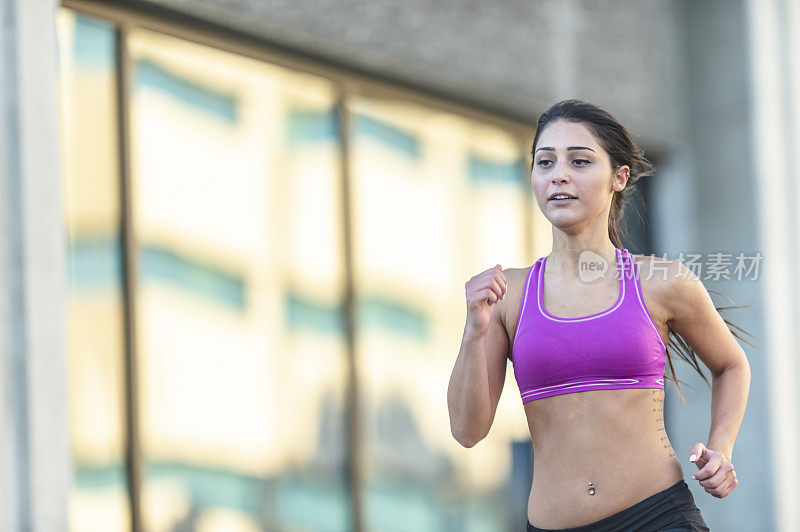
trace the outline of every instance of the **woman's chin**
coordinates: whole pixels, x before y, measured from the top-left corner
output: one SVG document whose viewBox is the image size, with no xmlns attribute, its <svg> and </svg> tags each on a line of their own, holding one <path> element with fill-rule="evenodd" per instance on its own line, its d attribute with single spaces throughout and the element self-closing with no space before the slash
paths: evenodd
<svg viewBox="0 0 800 532">
<path fill-rule="evenodd" d="M 551 224 L 557 228 L 561 228 L 573 226 L 580 224 L 585 221 L 585 217 L 580 215 L 579 213 L 569 213 L 557 212 L 553 213 L 552 211 L 546 214 L 546 217 Z"/>
</svg>

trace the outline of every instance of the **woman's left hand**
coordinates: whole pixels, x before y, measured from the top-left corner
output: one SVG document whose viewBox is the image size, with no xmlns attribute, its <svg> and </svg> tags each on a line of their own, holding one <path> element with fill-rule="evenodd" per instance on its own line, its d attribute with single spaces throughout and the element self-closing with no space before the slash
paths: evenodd
<svg viewBox="0 0 800 532">
<path fill-rule="evenodd" d="M 703 443 L 697 443 L 690 449 L 690 460 L 700 469 L 691 477 L 699 481 L 700 485 L 704 487 L 705 491 L 718 498 L 724 498 L 739 484 L 732 464 L 724 454 L 707 448 Z"/>
</svg>

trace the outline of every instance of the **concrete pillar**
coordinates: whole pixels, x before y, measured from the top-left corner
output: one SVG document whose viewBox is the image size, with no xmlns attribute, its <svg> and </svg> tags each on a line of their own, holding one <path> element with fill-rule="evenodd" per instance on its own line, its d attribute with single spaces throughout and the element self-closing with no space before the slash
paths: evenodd
<svg viewBox="0 0 800 532">
<path fill-rule="evenodd" d="M 7 531 L 55 531 L 67 529 L 67 504 L 71 475 L 66 398 L 65 335 L 65 230 L 60 173 L 57 46 L 55 28 L 56 0 L 1 0 L 0 5 L 0 150 L 0 340 L 0 507 L 0 529 Z"/>
<path fill-rule="evenodd" d="M 755 347 L 740 342 L 749 360 L 752 374 L 748 406 L 733 449 L 732 458 L 740 484 L 725 500 L 715 499 L 689 476 L 698 469 L 687 460 L 691 444 L 707 441 L 710 425 L 712 392 L 689 365 L 675 360 L 679 378 L 693 388 L 682 387 L 688 406 L 670 384 L 665 406 L 668 432 L 696 501 L 711 530 L 795 530 L 777 526 L 776 507 L 791 505 L 774 481 L 781 474 L 764 466 L 769 460 L 776 432 L 770 430 L 768 420 L 778 407 L 770 391 L 773 381 L 770 358 L 775 356 L 775 346 L 770 345 L 768 287 L 772 279 L 786 277 L 771 267 L 786 263 L 777 249 L 764 241 L 764 230 L 759 228 L 765 207 L 758 202 L 758 174 L 764 170 L 758 159 L 773 157 L 779 152 L 769 146 L 763 153 L 756 148 L 753 119 L 752 74 L 748 64 L 748 47 L 752 37 L 748 34 L 749 14 L 743 3 L 724 0 L 710 0 L 682 2 L 684 80 L 680 83 L 686 108 L 679 111 L 686 126 L 680 149 L 670 155 L 657 182 L 655 209 L 656 249 L 676 260 L 681 252 L 701 254 L 704 265 L 700 275 L 705 287 L 731 298 L 736 305 L 749 305 L 749 308 L 724 312 L 724 316 L 755 336 Z M 730 280 L 709 278 L 706 264 L 710 253 L 743 254 L 748 262 L 759 251 L 762 255 L 757 278 L 749 274 L 738 281 L 730 267 Z M 712 294 L 715 305 L 729 305 L 728 301 Z M 782 314 L 790 310 L 782 303 L 774 309 Z M 710 378 L 709 370 L 701 365 L 705 374 Z M 781 429 L 791 433 L 790 424 Z M 787 465 L 782 456 L 779 467 Z M 784 422 L 791 415 L 783 412 Z"/>
<path fill-rule="evenodd" d="M 800 406 L 797 386 L 800 370 L 796 355 L 800 349 L 800 271 L 797 264 L 800 259 L 800 177 L 795 159 L 800 151 L 800 7 L 799 0 L 746 0 L 747 17 L 749 82 L 751 89 L 750 119 L 753 126 L 752 141 L 745 152 L 754 180 L 754 204 L 758 206 L 761 245 L 765 258 L 763 265 L 763 314 L 765 333 L 764 351 L 767 355 L 764 366 L 766 393 L 769 401 L 768 434 L 753 460 L 766 467 L 773 493 L 771 513 L 775 516 L 773 530 L 786 531 L 800 530 L 800 508 L 794 480 L 800 472 Z"/>
</svg>

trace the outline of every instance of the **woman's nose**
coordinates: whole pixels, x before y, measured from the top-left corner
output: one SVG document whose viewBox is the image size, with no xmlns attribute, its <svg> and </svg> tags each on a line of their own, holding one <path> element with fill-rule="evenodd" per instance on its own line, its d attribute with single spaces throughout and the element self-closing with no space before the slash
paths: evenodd
<svg viewBox="0 0 800 532">
<path fill-rule="evenodd" d="M 553 173 L 554 177 L 554 181 L 561 182 L 567 181 L 571 178 L 570 174 L 570 170 L 568 166 L 562 165 L 561 163 L 557 163 L 557 167 Z"/>
</svg>

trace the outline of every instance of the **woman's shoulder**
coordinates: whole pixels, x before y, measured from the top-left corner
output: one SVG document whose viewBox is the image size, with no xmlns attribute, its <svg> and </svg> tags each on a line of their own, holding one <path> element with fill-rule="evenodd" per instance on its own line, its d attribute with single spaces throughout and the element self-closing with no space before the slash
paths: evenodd
<svg viewBox="0 0 800 532">
<path fill-rule="evenodd" d="M 532 265 L 516 267 L 510 267 L 502 270 L 508 282 L 506 296 L 502 300 L 498 309 L 504 318 L 514 318 L 510 321 L 516 324 L 516 314 L 519 310 L 528 273 L 532 270 L 535 265 L 535 261 Z M 508 319 L 503 320 L 506 324 L 510 323 Z"/>
<path fill-rule="evenodd" d="M 515 290 L 519 291 L 521 296 L 522 289 L 529 273 L 532 271 L 537 261 L 534 261 L 534 263 L 530 265 L 517 267 L 512 267 L 502 270 L 509 282 L 509 290 Z"/>
<path fill-rule="evenodd" d="M 665 310 L 668 315 L 672 314 L 674 304 L 685 297 L 686 291 L 695 291 L 699 280 L 692 270 L 679 260 L 671 259 L 653 254 L 645 255 L 631 254 L 632 258 L 636 261 L 639 274 L 640 285 L 643 293 L 647 298 Z"/>
<path fill-rule="evenodd" d="M 670 284 L 674 285 L 676 281 L 696 279 L 691 269 L 685 266 L 681 261 L 654 254 L 636 254 L 630 253 L 630 255 L 636 262 L 640 280 L 649 284 L 656 284 L 669 286 Z"/>
</svg>

